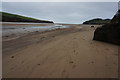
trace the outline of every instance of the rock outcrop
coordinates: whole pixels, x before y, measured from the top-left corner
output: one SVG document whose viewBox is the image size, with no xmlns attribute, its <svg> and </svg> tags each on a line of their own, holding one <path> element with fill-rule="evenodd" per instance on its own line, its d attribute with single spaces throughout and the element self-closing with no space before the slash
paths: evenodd
<svg viewBox="0 0 120 80">
<path fill-rule="evenodd" d="M 99 27 L 95 30 L 93 40 L 95 40 L 107 42 L 115 44 L 120 45 L 120 10 L 118 10 L 118 11 L 109 24 L 104 25 L 101 27 Z"/>
</svg>

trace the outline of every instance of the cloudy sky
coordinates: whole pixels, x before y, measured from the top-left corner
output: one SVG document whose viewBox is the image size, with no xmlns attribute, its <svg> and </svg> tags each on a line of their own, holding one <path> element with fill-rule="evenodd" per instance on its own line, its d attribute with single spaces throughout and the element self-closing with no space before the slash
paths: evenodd
<svg viewBox="0 0 120 80">
<path fill-rule="evenodd" d="M 31 17 L 39 19 L 48 20 L 54 21 L 56 23 L 70 23 L 79 24 L 87 20 L 95 18 L 104 18 L 102 19 L 108 18 L 112 18 L 113 16 L 116 12 L 118 7 L 118 3 L 116 2 L 3 2 L 2 4 L 2 8 L 1 12 L 2 11 L 18 14 Z"/>
</svg>

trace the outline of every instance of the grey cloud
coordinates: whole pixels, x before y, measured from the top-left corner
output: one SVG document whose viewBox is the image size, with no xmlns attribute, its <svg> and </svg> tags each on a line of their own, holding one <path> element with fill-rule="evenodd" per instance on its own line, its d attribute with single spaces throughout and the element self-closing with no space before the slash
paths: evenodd
<svg viewBox="0 0 120 80">
<path fill-rule="evenodd" d="M 58 22 L 71 23 L 82 23 L 83 21 L 95 18 L 112 18 L 112 17 L 115 13 L 117 10 L 117 2 L 3 2 L 3 3 L 2 7 L 3 11 L 14 13 L 15 13 L 23 15 L 32 17 L 40 19 L 51 20 L 53 20 L 55 22 L 60 23 Z"/>
</svg>

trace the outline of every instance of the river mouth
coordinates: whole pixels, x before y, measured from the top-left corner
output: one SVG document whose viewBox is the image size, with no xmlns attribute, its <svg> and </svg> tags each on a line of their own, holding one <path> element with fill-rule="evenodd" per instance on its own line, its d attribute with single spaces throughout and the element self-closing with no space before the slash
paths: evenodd
<svg viewBox="0 0 120 80">
<path fill-rule="evenodd" d="M 2 36 L 5 37 L 3 36 L 16 35 L 20 35 L 32 32 L 36 32 L 34 31 L 39 32 L 45 31 L 52 30 L 60 28 L 67 28 L 70 26 L 67 26 L 59 24 L 48 24 L 34 23 L 12 23 L 8 22 L 10 23 L 3 23 L 2 28 Z"/>
</svg>

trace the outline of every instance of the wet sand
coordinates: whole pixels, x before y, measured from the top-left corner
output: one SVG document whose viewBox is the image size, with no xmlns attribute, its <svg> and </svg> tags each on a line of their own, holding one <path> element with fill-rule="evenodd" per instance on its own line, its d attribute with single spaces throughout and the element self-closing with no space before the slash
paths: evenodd
<svg viewBox="0 0 120 80">
<path fill-rule="evenodd" d="M 92 40 L 94 31 L 96 27 L 91 29 L 90 25 L 71 25 L 75 27 L 73 27 L 64 29 L 59 29 L 50 31 L 42 32 L 36 32 L 30 33 L 24 36 L 13 39 L 12 39 L 5 41 L 3 37 L 3 78 L 117 78 L 118 76 L 118 48 L 119 46 L 107 43 Z"/>
</svg>

